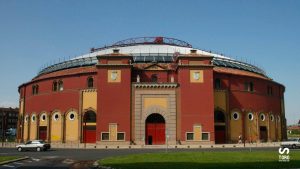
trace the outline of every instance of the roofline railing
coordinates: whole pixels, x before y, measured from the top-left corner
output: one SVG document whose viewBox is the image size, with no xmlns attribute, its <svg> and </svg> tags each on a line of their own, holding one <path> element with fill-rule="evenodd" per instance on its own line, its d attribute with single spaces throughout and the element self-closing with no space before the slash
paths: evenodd
<svg viewBox="0 0 300 169">
<path fill-rule="evenodd" d="M 104 50 L 110 48 L 124 47 L 128 46 L 141 45 L 153 44 L 154 45 L 163 45 L 161 44 L 176 46 L 192 48 L 192 45 L 184 41 L 178 39 L 165 37 L 138 37 L 136 38 L 131 38 L 120 41 L 117 42 L 111 45 L 106 46 L 98 48 L 91 48 L 91 53 L 98 51 Z"/>
</svg>

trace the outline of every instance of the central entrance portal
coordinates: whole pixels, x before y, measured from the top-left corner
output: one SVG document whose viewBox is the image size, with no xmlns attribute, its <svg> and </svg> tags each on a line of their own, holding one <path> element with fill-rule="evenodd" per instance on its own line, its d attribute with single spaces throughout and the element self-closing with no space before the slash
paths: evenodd
<svg viewBox="0 0 300 169">
<path fill-rule="evenodd" d="M 165 121 L 163 116 L 159 114 L 155 113 L 150 115 L 149 115 L 147 119 L 146 120 L 146 136 L 145 140 L 147 145 L 154 145 L 165 144 Z"/>
</svg>

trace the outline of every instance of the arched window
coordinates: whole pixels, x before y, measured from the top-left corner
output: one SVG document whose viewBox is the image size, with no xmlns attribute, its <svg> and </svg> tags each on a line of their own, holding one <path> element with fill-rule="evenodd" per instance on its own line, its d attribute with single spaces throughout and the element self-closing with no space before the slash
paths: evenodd
<svg viewBox="0 0 300 169">
<path fill-rule="evenodd" d="M 64 87 L 63 89 L 63 81 L 60 80 L 58 83 L 58 89 L 59 91 L 63 91 Z"/>
<path fill-rule="evenodd" d="M 218 111 L 218 110 L 214 112 L 214 122 L 221 123 L 225 123 L 225 116 L 223 112 L 222 111 Z"/>
<path fill-rule="evenodd" d="M 154 83 L 158 82 L 158 79 L 157 74 L 153 74 L 151 77 L 151 82 L 155 82 Z"/>
<path fill-rule="evenodd" d="M 92 77 L 89 77 L 87 80 L 87 87 L 89 88 L 93 88 L 94 86 L 93 82 L 94 82 Z"/>
<path fill-rule="evenodd" d="M 96 113 L 92 111 L 89 111 L 85 113 L 84 116 L 84 122 L 90 123 L 91 121 L 91 123 L 96 122 Z"/>
<path fill-rule="evenodd" d="M 221 89 L 221 80 L 218 78 L 216 78 L 215 81 L 215 89 Z"/>
<path fill-rule="evenodd" d="M 33 85 L 32 88 L 32 94 L 34 95 L 38 94 L 38 92 L 39 86 L 37 85 Z"/>
<path fill-rule="evenodd" d="M 58 85 L 57 81 L 54 81 L 53 84 L 53 91 L 57 91 L 58 89 Z"/>
</svg>

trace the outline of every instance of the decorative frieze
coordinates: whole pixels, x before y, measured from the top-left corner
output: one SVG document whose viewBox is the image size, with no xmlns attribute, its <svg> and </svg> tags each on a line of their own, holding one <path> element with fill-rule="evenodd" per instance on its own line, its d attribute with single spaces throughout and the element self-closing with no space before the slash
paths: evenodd
<svg viewBox="0 0 300 169">
<path fill-rule="evenodd" d="M 85 89 L 81 91 L 83 92 L 96 92 L 98 90 L 95 88 L 89 88 L 91 89 Z"/>
<path fill-rule="evenodd" d="M 178 83 L 133 83 L 133 86 L 136 88 L 176 88 L 178 85 Z"/>
</svg>

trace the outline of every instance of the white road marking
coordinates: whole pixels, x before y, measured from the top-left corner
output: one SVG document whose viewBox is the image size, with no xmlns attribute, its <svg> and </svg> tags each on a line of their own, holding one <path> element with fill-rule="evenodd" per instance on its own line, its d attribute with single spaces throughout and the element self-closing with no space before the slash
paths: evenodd
<svg viewBox="0 0 300 169">
<path fill-rule="evenodd" d="M 13 164 L 22 165 L 24 163 L 17 162 L 13 162 Z"/>
<path fill-rule="evenodd" d="M 3 165 L 3 167 L 15 168 L 14 167 L 16 166 L 8 165 Z"/>
<path fill-rule="evenodd" d="M 31 159 L 35 161 L 40 161 L 40 159 L 32 158 Z"/>
<path fill-rule="evenodd" d="M 74 160 L 70 159 L 66 159 L 62 162 L 66 164 L 70 164 L 74 163 Z"/>
<path fill-rule="evenodd" d="M 57 158 L 59 156 L 45 156 L 42 158 L 49 159 Z"/>
</svg>

